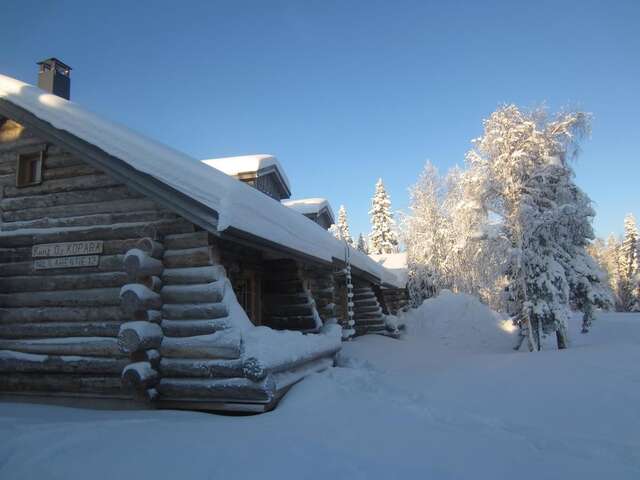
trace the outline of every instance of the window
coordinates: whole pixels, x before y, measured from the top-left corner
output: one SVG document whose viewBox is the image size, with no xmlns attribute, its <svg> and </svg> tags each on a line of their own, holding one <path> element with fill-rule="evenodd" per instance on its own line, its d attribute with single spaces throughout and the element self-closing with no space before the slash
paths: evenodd
<svg viewBox="0 0 640 480">
<path fill-rule="evenodd" d="M 42 181 L 42 167 L 44 155 L 44 151 L 39 151 L 35 152 L 18 154 L 16 178 L 16 187 L 23 187 L 40 184 Z"/>
</svg>

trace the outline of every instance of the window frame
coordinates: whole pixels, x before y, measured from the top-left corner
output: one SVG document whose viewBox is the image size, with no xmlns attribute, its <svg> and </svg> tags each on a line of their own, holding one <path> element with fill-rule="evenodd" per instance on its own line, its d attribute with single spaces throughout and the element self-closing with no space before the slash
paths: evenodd
<svg viewBox="0 0 640 480">
<path fill-rule="evenodd" d="M 16 163 L 16 187 L 21 188 L 38 185 L 42 184 L 43 178 L 43 172 L 46 148 L 43 146 L 35 150 L 29 150 L 17 152 Z M 24 169 L 29 168 L 29 176 L 25 177 Z M 35 163 L 35 171 L 32 169 Z"/>
</svg>

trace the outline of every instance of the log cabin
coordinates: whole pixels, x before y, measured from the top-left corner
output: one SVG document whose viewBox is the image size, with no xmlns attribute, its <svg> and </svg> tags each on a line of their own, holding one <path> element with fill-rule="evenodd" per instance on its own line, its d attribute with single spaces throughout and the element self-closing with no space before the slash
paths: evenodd
<svg viewBox="0 0 640 480">
<path fill-rule="evenodd" d="M 100 117 L 70 101 L 70 67 L 54 58 L 40 62 L 39 88 L 0 74 L 0 397 L 97 405 L 249 412 L 262 412 L 273 408 L 289 387 L 304 377 L 332 366 L 343 340 L 366 333 L 388 333 L 385 323 L 385 291 L 401 291 L 403 286 L 393 274 L 367 256 L 343 244 L 326 231 L 327 210 L 314 219 L 280 202 L 290 197 L 290 183 L 277 159 L 266 155 L 202 162 Z"/>
</svg>

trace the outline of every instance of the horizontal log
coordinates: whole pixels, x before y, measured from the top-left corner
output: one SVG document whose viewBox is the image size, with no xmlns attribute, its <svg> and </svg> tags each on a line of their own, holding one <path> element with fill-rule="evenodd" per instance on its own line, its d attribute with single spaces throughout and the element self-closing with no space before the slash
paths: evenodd
<svg viewBox="0 0 640 480">
<path fill-rule="evenodd" d="M 209 283 L 220 280 L 226 276 L 224 268 L 220 265 L 211 265 L 213 266 L 178 268 L 165 268 L 162 275 L 163 282 L 168 285 L 200 284 Z"/>
<path fill-rule="evenodd" d="M 95 337 L 74 337 L 72 338 L 42 339 L 16 340 L 10 340 L 0 339 L 0 349 L 5 350 L 10 350 L 27 353 L 34 353 L 54 355 L 75 355 L 113 357 L 122 357 L 123 355 L 118 346 L 118 342 L 115 338 Z"/>
<path fill-rule="evenodd" d="M 79 164 L 68 166 L 63 166 L 52 168 L 48 167 L 49 159 L 48 157 L 45 161 L 45 168 L 43 172 L 43 180 L 45 181 L 53 179 L 75 177 L 75 176 L 96 174 L 103 173 L 91 166 L 86 164 Z"/>
<path fill-rule="evenodd" d="M 211 334 L 212 333 L 232 327 L 232 325 L 228 318 L 223 318 L 219 319 L 181 320 L 162 320 L 161 326 L 165 335 L 173 337 L 186 337 Z"/>
<path fill-rule="evenodd" d="M 44 163 L 45 171 L 60 168 L 69 167 L 88 166 L 82 159 L 68 152 L 60 151 L 56 152 L 52 151 L 53 146 L 49 146 Z M 94 168 L 94 170 L 98 173 L 100 172 Z"/>
<path fill-rule="evenodd" d="M 22 308 L 0 308 L 0 325 L 19 323 L 24 324 L 51 322 L 120 322 L 130 317 L 121 310 L 119 306 L 114 306 L 110 307 L 56 307 L 40 308 L 36 307 Z"/>
<path fill-rule="evenodd" d="M 183 319 L 187 320 L 192 319 L 215 319 L 225 317 L 229 314 L 227 305 L 223 303 L 207 303 L 185 304 L 171 304 L 165 303 L 162 307 L 163 315 L 165 319 Z"/>
<path fill-rule="evenodd" d="M 9 174 L 0 174 L 0 190 L 3 186 L 15 184 L 16 179 L 15 178 L 15 173 L 11 173 Z"/>
<path fill-rule="evenodd" d="M 95 266 L 73 268 L 73 272 L 76 274 L 84 273 L 122 271 L 124 256 L 122 255 L 99 256 L 99 264 Z M 7 276 L 16 276 L 33 274 L 34 270 L 32 261 L 7 264 L 0 264 L 0 277 Z M 53 275 L 69 273 L 69 268 L 58 268 L 54 269 L 38 270 L 38 275 Z"/>
<path fill-rule="evenodd" d="M 93 289 L 35 292 L 31 292 L 4 294 L 0 294 L 0 307 L 45 307 L 68 306 L 90 306 L 99 305 L 106 306 L 117 305 L 120 303 L 119 288 L 105 288 L 103 289 Z"/>
<path fill-rule="evenodd" d="M 139 240 L 137 237 L 133 239 L 127 239 L 107 240 L 102 242 L 103 248 L 101 254 L 104 255 L 122 255 L 133 248 L 135 248 Z M 24 246 L 20 247 L 0 248 L 0 263 L 27 261 L 31 261 L 33 246 Z"/>
<path fill-rule="evenodd" d="M 160 276 L 164 268 L 163 262 L 150 256 L 145 252 L 136 248 L 130 250 L 125 254 L 124 261 L 124 270 L 132 281 L 145 277 L 152 276 Z"/>
<path fill-rule="evenodd" d="M 123 387 L 127 389 L 131 389 L 140 392 L 144 392 L 148 389 L 156 385 L 159 379 L 158 373 L 149 362 L 143 362 L 137 362 L 127 365 L 122 372 L 121 378 Z"/>
<path fill-rule="evenodd" d="M 116 186 L 122 183 L 110 176 L 102 174 L 93 175 L 86 175 L 69 178 L 63 178 L 50 180 L 34 186 L 24 187 L 6 186 L 4 192 L 5 198 L 14 197 L 36 195 L 73 191 L 76 190 L 91 190 L 97 188 Z"/>
<path fill-rule="evenodd" d="M 199 232 L 173 234 L 165 236 L 163 242 L 167 250 L 177 250 L 208 246 L 209 242 L 208 236 L 210 235 L 205 231 L 197 231 Z"/>
<path fill-rule="evenodd" d="M 26 233 L 17 231 L 9 232 L 0 232 L 0 245 L 7 247 L 30 246 L 35 244 L 54 243 L 77 241 L 123 239 L 147 237 L 156 238 L 164 232 L 186 230 L 193 230 L 193 224 L 181 219 L 164 219 L 150 222 L 119 223 L 111 224 L 107 222 L 103 225 L 43 229 L 39 231 L 30 231 Z"/>
<path fill-rule="evenodd" d="M 93 199 L 87 198 L 90 203 L 81 203 L 39 208 L 25 208 L 18 210 L 3 212 L 2 217 L 5 222 L 25 221 L 47 217 L 48 218 L 56 218 L 105 213 L 111 213 L 153 210 L 157 205 L 153 200 L 130 198 L 130 199 L 106 201 L 90 201 Z"/>
<path fill-rule="evenodd" d="M 129 361 L 125 358 L 111 358 L 33 354 L 2 350 L 0 353 L 0 372 L 5 373 L 35 373 L 39 372 L 44 373 L 65 373 L 120 374 Z"/>
<path fill-rule="evenodd" d="M 127 353 L 131 353 L 145 350 L 158 349 L 162 343 L 163 333 L 161 327 L 155 323 L 140 321 L 134 321 L 122 324 L 118 334 L 118 344 L 121 351 Z"/>
<path fill-rule="evenodd" d="M 227 358 L 225 359 L 239 358 L 241 354 L 241 335 L 239 331 L 235 329 L 229 329 L 206 335 L 187 337 L 163 337 L 160 349 L 161 357 L 184 358 Z"/>
<path fill-rule="evenodd" d="M 188 303 L 205 302 L 214 303 L 219 302 L 223 299 L 226 285 L 226 279 L 206 284 L 192 285 L 165 285 L 161 291 L 161 295 L 164 302 L 171 303 Z"/>
<path fill-rule="evenodd" d="M 170 219 L 174 221 L 179 221 L 179 216 L 168 210 L 154 210 L 149 211 L 83 215 L 71 217 L 55 218 L 43 218 L 27 221 L 7 223 L 2 226 L 5 231 L 16 231 L 24 229 L 55 229 L 78 227 L 86 227 L 122 224 L 163 221 Z M 185 229 L 194 228 L 186 224 L 182 224 Z"/>
<path fill-rule="evenodd" d="M 179 250 L 166 250 L 163 259 L 164 265 L 168 268 L 195 267 L 207 266 L 212 264 L 208 247 L 198 247 L 194 248 Z"/>
<path fill-rule="evenodd" d="M 44 291 L 63 290 L 76 289 L 120 287 L 127 282 L 127 275 L 123 272 L 99 272 L 90 274 L 46 275 L 37 275 L 6 277 L 0 277 L 0 292 L 21 292 Z"/>
<path fill-rule="evenodd" d="M 162 301 L 160 295 L 142 284 L 125 284 L 120 290 L 121 308 L 126 312 L 132 314 L 137 311 L 146 310 L 156 310 L 162 307 Z"/>
<path fill-rule="evenodd" d="M 204 399 L 246 402 L 269 403 L 274 399 L 275 385 L 272 379 L 269 377 L 259 382 L 255 382 L 245 378 L 221 379 L 184 379 L 162 378 L 156 388 L 163 398 L 198 399 Z"/>
<path fill-rule="evenodd" d="M 108 376 L 102 375 L 96 376 L 54 373 L 50 374 L 44 373 L 11 373 L 7 374 L 0 374 L 0 391 L 20 393 L 26 392 L 31 393 L 55 393 L 92 394 L 122 396 L 121 380 L 119 376 Z"/>
<path fill-rule="evenodd" d="M 4 154 L 8 153 L 11 157 L 16 155 L 16 151 L 24 149 L 26 147 L 38 147 L 47 145 L 44 140 L 29 134 L 22 130 L 22 127 L 16 127 L 21 133 L 16 132 L 16 138 L 10 141 L 0 141 L 0 153 Z M 30 148 L 28 151 L 32 151 Z"/>
<path fill-rule="evenodd" d="M 57 323 L 47 322 L 49 323 L 0 324 L 0 338 L 14 339 L 27 338 L 49 338 L 72 337 L 114 337 L 118 334 L 121 322 L 71 322 Z"/>
<path fill-rule="evenodd" d="M 95 202 L 106 202 L 117 200 L 140 198 L 140 195 L 131 191 L 125 186 L 99 188 L 92 190 L 84 190 L 40 195 L 9 198 L 3 198 L 0 202 L 0 208 L 6 212 L 27 209 L 34 209 Z"/>
<path fill-rule="evenodd" d="M 257 381 L 266 377 L 267 373 L 263 370 L 256 369 L 252 359 L 248 362 L 243 359 L 232 359 L 228 360 L 222 359 L 207 360 L 199 359 L 161 358 L 159 365 L 159 371 L 162 377 L 213 378 L 224 378 L 245 377 Z"/>
</svg>

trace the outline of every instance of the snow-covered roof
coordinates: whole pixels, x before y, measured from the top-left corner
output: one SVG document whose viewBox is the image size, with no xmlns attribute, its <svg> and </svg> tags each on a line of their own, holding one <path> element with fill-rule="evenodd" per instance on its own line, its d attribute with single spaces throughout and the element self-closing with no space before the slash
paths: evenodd
<svg viewBox="0 0 640 480">
<path fill-rule="evenodd" d="M 319 214 L 324 209 L 326 209 L 331 217 L 332 221 L 335 218 L 328 200 L 324 198 L 308 198 L 304 199 L 298 199 L 282 200 L 282 204 L 305 215 L 314 214 Z"/>
<path fill-rule="evenodd" d="M 373 254 L 369 255 L 374 261 L 383 266 L 388 270 L 394 273 L 403 286 L 408 282 L 407 252 L 398 252 L 400 253 L 384 254 Z"/>
<path fill-rule="evenodd" d="M 57 129 L 66 131 L 129 165 L 133 169 L 148 175 L 204 206 L 218 212 L 217 229 L 221 232 L 231 227 L 315 258 L 330 262 L 334 259 L 345 259 L 345 244 L 335 238 L 320 226 L 278 202 L 265 201 L 265 194 L 185 154 L 90 112 L 75 103 L 45 92 L 39 88 L 0 74 L 0 99 L 21 108 Z M 350 248 L 352 265 L 379 278 L 385 283 L 395 284 L 399 283 L 394 274 L 384 268 L 362 253 Z"/>
<path fill-rule="evenodd" d="M 202 160 L 202 162 L 219 170 L 228 175 L 234 176 L 238 176 L 244 173 L 255 172 L 259 172 L 273 168 L 278 172 L 288 190 L 291 191 L 291 186 L 288 178 L 281 164 L 275 156 L 266 154 L 258 154 L 256 155 L 250 155 L 226 157 Z"/>
</svg>

